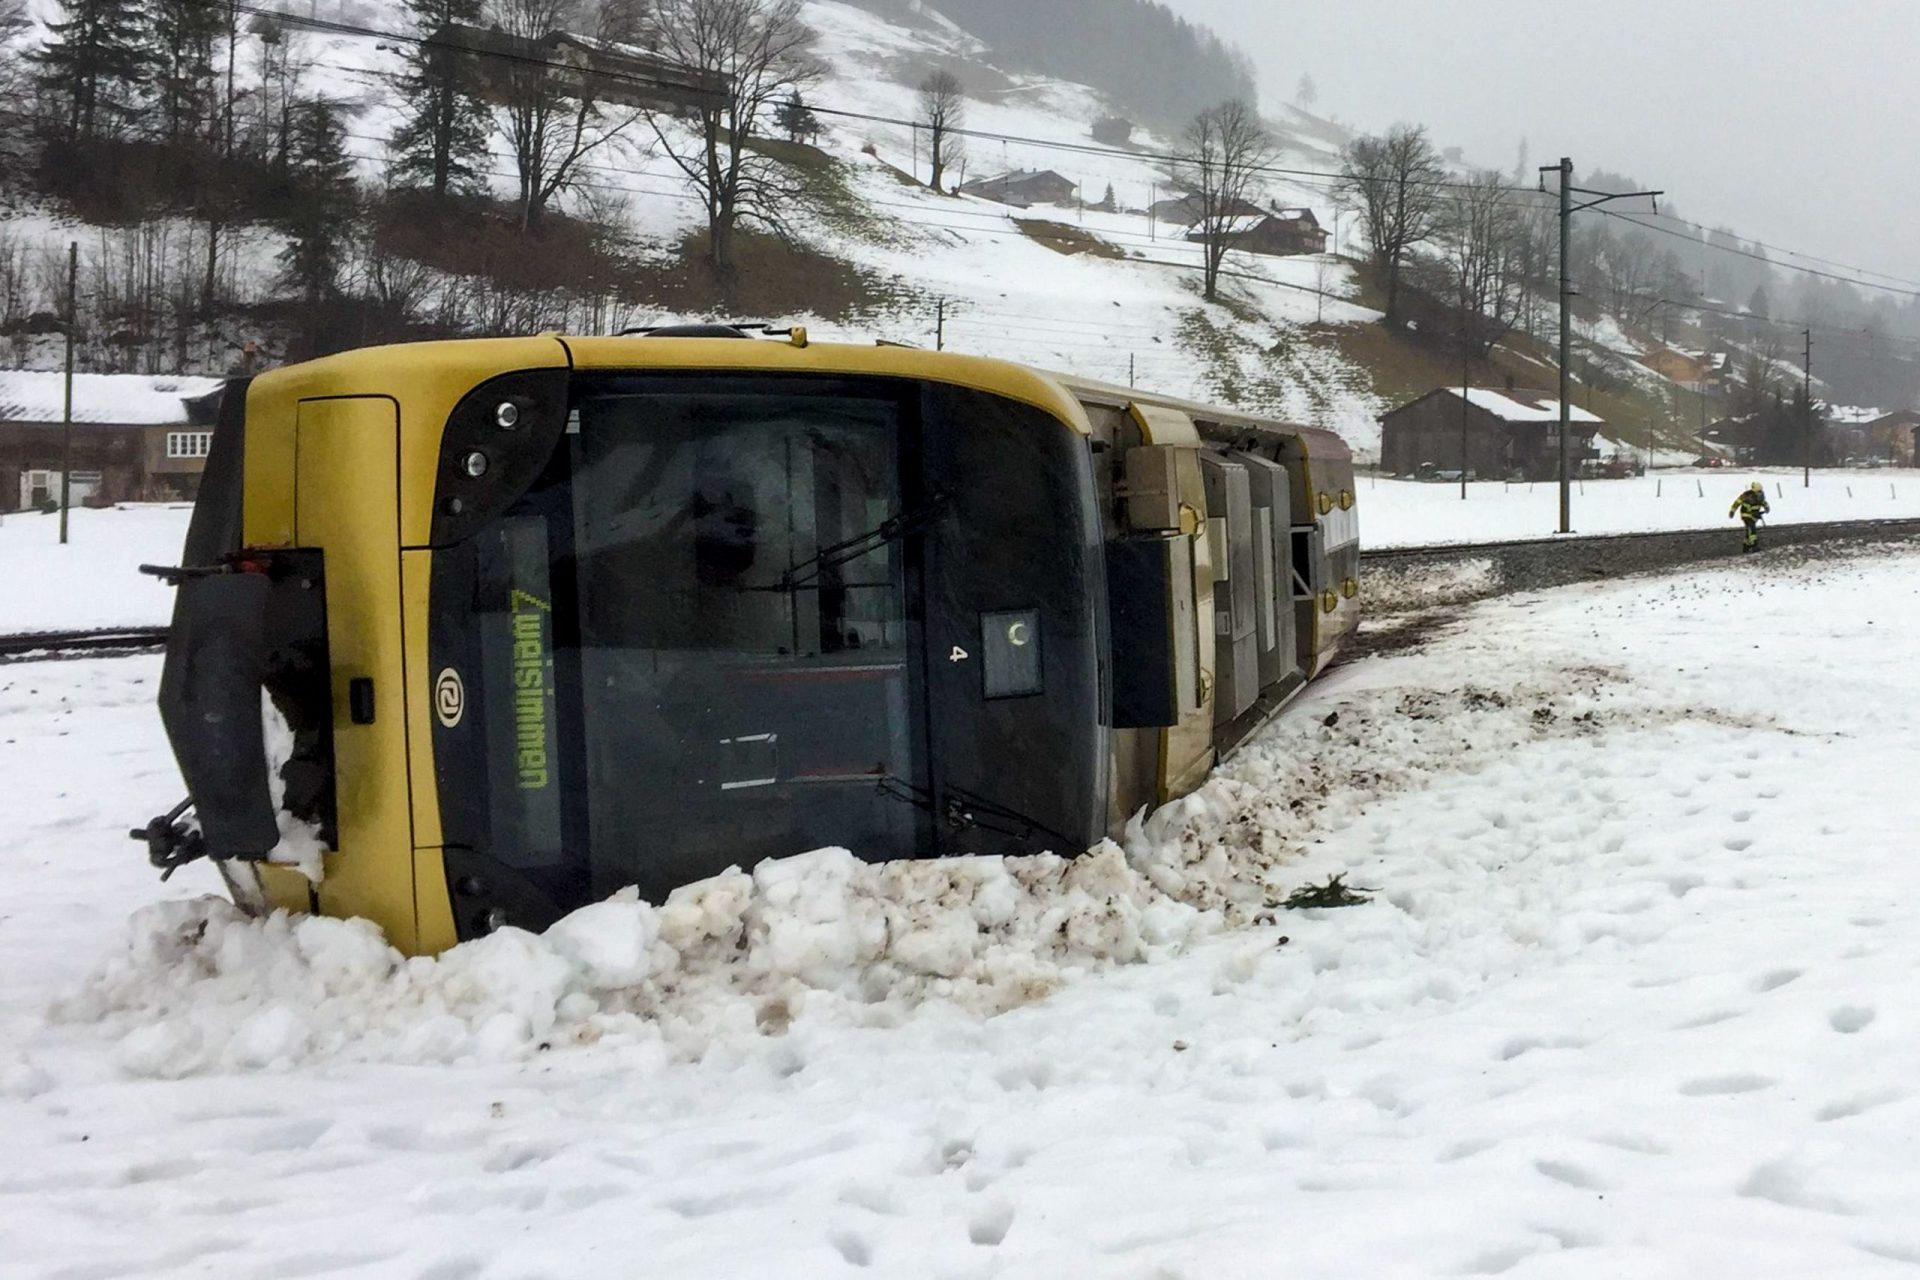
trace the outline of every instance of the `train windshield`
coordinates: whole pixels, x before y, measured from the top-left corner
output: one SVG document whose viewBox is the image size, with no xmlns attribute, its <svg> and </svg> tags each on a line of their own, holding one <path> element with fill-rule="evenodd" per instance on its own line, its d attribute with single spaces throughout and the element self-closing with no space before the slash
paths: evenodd
<svg viewBox="0 0 1920 1280">
<path fill-rule="evenodd" d="M 920 848 L 922 811 L 909 801 L 924 788 L 924 731 L 912 609 L 918 570 L 912 530 L 927 510 L 903 482 L 902 429 L 912 404 L 878 388 L 625 378 L 581 385 L 562 444 L 539 482 L 436 573 L 436 649 L 450 658 L 464 651 L 474 725 L 465 746 L 439 752 L 460 777 L 485 780 L 484 800 L 459 801 L 442 765 L 448 842 L 472 845 L 556 902 L 636 883 L 649 898 L 726 867 L 835 842 L 894 857 Z"/>
</svg>

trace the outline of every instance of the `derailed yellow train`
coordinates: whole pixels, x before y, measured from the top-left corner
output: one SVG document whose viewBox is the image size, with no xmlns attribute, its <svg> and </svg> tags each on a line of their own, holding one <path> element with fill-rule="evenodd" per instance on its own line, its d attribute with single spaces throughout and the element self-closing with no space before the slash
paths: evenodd
<svg viewBox="0 0 1920 1280">
<path fill-rule="evenodd" d="M 693 327 L 638 336 L 472 340 L 361 350 L 275 371 L 228 389 L 183 556 L 159 702 L 190 797 L 139 832 L 157 866 L 213 857 L 242 904 L 371 917 L 403 951 L 427 954 L 508 924 L 532 928 L 628 884 L 652 898 L 729 866 L 832 844 L 876 858 L 1084 850 L 1141 808 L 1186 793 L 1329 662 L 1359 620 L 1357 511 L 1350 452 L 1332 433 L 964 355 Z"/>
</svg>

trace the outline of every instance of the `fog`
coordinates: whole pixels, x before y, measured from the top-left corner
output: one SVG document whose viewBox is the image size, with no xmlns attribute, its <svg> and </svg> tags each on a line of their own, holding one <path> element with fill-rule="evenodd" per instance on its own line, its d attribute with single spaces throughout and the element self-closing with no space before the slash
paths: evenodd
<svg viewBox="0 0 1920 1280">
<path fill-rule="evenodd" d="M 1920 280 L 1920 178 L 1909 154 L 1920 98 L 1913 62 L 1920 49 L 1920 4 L 1905 0 L 1364 0 L 1253 5 L 1242 0 L 1165 0 L 1180 15 L 1206 23 L 1253 58 L 1267 105 L 1290 101 L 1304 71 L 1318 86 L 1317 112 L 1369 131 L 1401 120 L 1425 124 L 1439 147 L 1460 146 L 1472 163 L 1512 172 L 1523 136 L 1529 141 L 1528 170 L 1570 155 L 1581 172 L 1604 167 L 1670 193 L 1661 208 L 1785 247 Z"/>
</svg>

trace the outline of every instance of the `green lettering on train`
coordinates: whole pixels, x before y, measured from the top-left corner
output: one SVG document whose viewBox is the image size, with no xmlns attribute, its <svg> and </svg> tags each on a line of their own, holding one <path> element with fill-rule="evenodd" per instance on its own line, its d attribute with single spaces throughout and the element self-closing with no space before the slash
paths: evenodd
<svg viewBox="0 0 1920 1280">
<path fill-rule="evenodd" d="M 546 620 L 551 611 L 550 603 L 516 588 L 511 594 L 513 649 L 513 699 L 518 785 L 521 790 L 543 789 L 549 785 L 549 727 L 553 694 L 552 669 Z"/>
</svg>

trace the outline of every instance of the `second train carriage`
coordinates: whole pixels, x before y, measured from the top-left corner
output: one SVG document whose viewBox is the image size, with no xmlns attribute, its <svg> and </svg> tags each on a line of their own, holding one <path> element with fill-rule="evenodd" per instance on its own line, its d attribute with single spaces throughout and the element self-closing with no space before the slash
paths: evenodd
<svg viewBox="0 0 1920 1280">
<path fill-rule="evenodd" d="M 628 884 L 653 898 L 725 868 L 832 843 L 873 859 L 966 853 L 1077 852 L 1120 830 L 1133 811 L 1182 795 L 1327 664 L 1359 619 L 1357 511 L 1349 450 L 1331 433 L 964 355 L 701 332 L 633 337 L 470 340 L 348 352 L 233 384 L 225 401 L 185 551 L 160 703 L 191 797 L 142 833 L 160 864 L 211 855 L 244 901 L 374 919 L 404 951 L 432 952 L 506 924 L 535 928 Z M 283 863 L 295 837 L 324 848 L 317 880 Z"/>
</svg>

